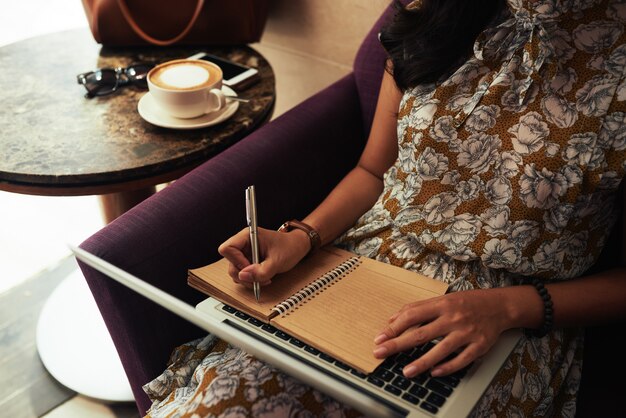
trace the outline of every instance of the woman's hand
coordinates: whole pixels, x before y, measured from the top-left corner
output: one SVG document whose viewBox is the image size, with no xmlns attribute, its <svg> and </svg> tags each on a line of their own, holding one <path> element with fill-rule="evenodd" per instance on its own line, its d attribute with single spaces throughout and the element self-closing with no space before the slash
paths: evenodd
<svg viewBox="0 0 626 418">
<path fill-rule="evenodd" d="M 249 232 L 247 227 L 220 245 L 218 252 L 229 261 L 229 274 L 234 281 L 251 288 L 256 280 L 262 286 L 270 284 L 273 276 L 291 269 L 307 254 L 310 248 L 310 241 L 305 232 L 298 230 L 294 230 L 287 233 L 274 231 L 258 227 L 259 252 L 262 261 L 258 264 L 250 264 L 251 250 Z"/>
<path fill-rule="evenodd" d="M 405 366 L 403 372 L 406 377 L 412 377 L 429 370 L 433 376 L 443 376 L 459 370 L 468 365 L 487 352 L 494 344 L 501 333 L 511 327 L 512 322 L 505 296 L 507 289 L 485 289 L 455 292 L 431 299 L 408 304 L 390 318 L 389 324 L 375 340 L 374 356 L 378 358 L 384 358 L 396 353 L 421 345 L 436 338 L 441 338 L 440 342 L 419 358 Z M 445 359 L 455 352 L 460 353 L 450 359 Z"/>
</svg>

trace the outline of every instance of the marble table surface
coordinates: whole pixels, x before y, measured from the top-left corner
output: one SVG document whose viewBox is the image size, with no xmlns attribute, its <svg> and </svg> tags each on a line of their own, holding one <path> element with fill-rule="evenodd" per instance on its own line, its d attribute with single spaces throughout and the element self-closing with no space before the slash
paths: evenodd
<svg viewBox="0 0 626 418">
<path fill-rule="evenodd" d="M 2 98 L 0 108 L 0 190 L 47 195 L 69 195 L 113 193 L 172 180 L 244 137 L 269 119 L 275 102 L 275 80 L 272 68 L 260 53 L 247 46 L 192 48 L 177 47 L 164 49 L 149 47 L 117 49 L 106 48 L 96 43 L 87 29 L 78 29 L 28 39 L 0 48 L 0 89 Z M 206 51 L 258 69 L 262 80 L 238 94 L 252 99 L 249 103 L 241 103 L 236 113 L 229 119 L 217 125 L 195 130 L 176 130 L 154 126 L 142 119 L 137 110 L 138 101 L 147 91 L 128 86 L 109 96 L 86 99 L 84 87 L 76 83 L 76 75 L 96 68 L 126 66 L 135 62 L 160 62 L 192 55 L 200 51 Z"/>
</svg>

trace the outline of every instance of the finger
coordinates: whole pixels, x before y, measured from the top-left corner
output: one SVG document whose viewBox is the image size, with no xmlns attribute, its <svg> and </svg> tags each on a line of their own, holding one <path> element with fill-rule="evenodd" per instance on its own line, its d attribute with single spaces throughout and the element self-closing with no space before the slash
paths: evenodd
<svg viewBox="0 0 626 418">
<path fill-rule="evenodd" d="M 222 252 L 223 256 L 228 260 L 234 271 L 238 272 L 250 265 L 250 262 L 246 256 L 241 252 L 233 247 L 227 247 Z"/>
<path fill-rule="evenodd" d="M 431 321 L 437 317 L 437 311 L 434 304 L 422 304 L 399 311 L 375 339 L 375 343 L 379 344 L 385 341 L 399 336 L 411 327 Z"/>
<path fill-rule="evenodd" d="M 249 289 L 253 289 L 254 287 L 254 283 L 242 282 L 240 282 L 240 284 Z M 272 283 L 270 282 L 272 281 L 268 282 L 259 283 L 259 285 L 263 287 L 264 286 L 266 286 Z"/>
<path fill-rule="evenodd" d="M 261 262 L 257 264 L 251 265 L 243 270 L 242 273 L 249 273 L 253 276 L 253 281 L 255 280 L 261 283 L 267 282 L 271 280 L 277 273 L 276 264 L 273 258 L 270 257 L 265 259 Z"/>
<path fill-rule="evenodd" d="M 239 275 L 240 271 L 240 270 L 236 268 L 233 264 L 229 263 L 228 268 L 228 273 L 235 283 L 240 283 Z"/>
<path fill-rule="evenodd" d="M 221 244 L 218 248 L 218 252 L 222 255 L 222 250 L 227 247 L 233 247 L 242 250 L 248 246 L 249 241 L 249 237 L 248 228 L 242 229 L 234 235 L 229 238 Z"/>
<path fill-rule="evenodd" d="M 396 319 L 399 315 L 409 309 L 415 308 L 428 303 L 432 303 L 432 300 L 426 299 L 427 300 L 422 300 L 413 302 L 408 304 L 405 304 L 399 311 L 394 314 L 389 318 L 389 322 L 391 322 Z"/>
<path fill-rule="evenodd" d="M 451 335 L 448 335 L 433 347 L 417 359 L 406 366 L 403 370 L 404 375 L 409 378 L 425 372 L 433 368 L 457 350 L 461 345 L 460 341 L 459 341 Z"/>
<path fill-rule="evenodd" d="M 396 317 L 390 322 L 391 328 L 395 330 L 399 333 L 403 332 L 407 329 L 417 324 L 421 324 L 430 322 L 436 319 L 441 315 L 436 304 L 431 302 L 417 305 L 412 305 L 400 311 Z"/>
<path fill-rule="evenodd" d="M 258 282 L 261 286 L 265 286 L 271 284 L 271 280 L 259 280 L 255 279 L 255 276 L 248 270 L 251 270 L 253 265 L 252 265 L 239 272 L 238 280 L 243 284 L 253 284 L 254 282 Z"/>
<path fill-rule="evenodd" d="M 431 375 L 436 377 L 448 375 L 464 368 L 468 366 L 480 357 L 485 354 L 479 347 L 477 344 L 470 344 L 454 357 L 448 361 L 444 361 L 434 367 L 431 371 Z"/>
<path fill-rule="evenodd" d="M 253 275 L 247 272 L 243 271 L 243 272 L 238 270 L 231 264 L 229 264 L 228 271 L 229 276 L 232 278 L 235 283 L 244 285 L 253 284 L 255 280 Z M 271 280 L 263 281 L 258 283 L 262 286 L 265 286 L 271 284 Z"/>
<path fill-rule="evenodd" d="M 381 342 L 374 350 L 374 356 L 378 358 L 383 358 L 388 356 L 426 343 L 444 334 L 438 322 L 435 322 L 422 325 L 417 324 L 407 329 L 396 337 L 390 338 Z M 375 342 L 380 340 L 377 336 Z"/>
<path fill-rule="evenodd" d="M 226 247 L 233 247 L 242 250 L 248 246 L 249 246 L 249 228 L 243 228 L 238 232 L 234 235 L 229 238 L 225 241 L 218 247 L 218 251 L 221 255 L 221 250 Z"/>
</svg>

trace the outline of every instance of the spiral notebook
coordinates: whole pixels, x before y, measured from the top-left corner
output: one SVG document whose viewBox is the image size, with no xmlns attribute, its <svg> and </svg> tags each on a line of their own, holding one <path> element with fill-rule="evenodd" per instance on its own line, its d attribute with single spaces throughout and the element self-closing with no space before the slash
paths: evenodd
<svg viewBox="0 0 626 418">
<path fill-rule="evenodd" d="M 325 247 L 307 257 L 291 270 L 273 278 L 271 285 L 262 288 L 260 302 L 255 300 L 252 290 L 233 282 L 228 273 L 228 262 L 224 259 L 200 268 L 189 270 L 188 281 L 190 286 L 218 300 L 279 329 L 365 373 L 371 373 L 383 360 L 373 357 L 374 339 L 388 323 L 388 319 L 405 304 L 442 295 L 448 290 L 446 284 L 398 267 L 364 257 L 333 247 Z"/>
<path fill-rule="evenodd" d="M 430 342 L 387 359 L 371 374 L 361 373 L 307 345 L 295 344 L 293 337 L 285 338 L 286 333 L 277 331 L 274 327 L 267 325 L 211 297 L 193 307 L 131 274 L 80 248 L 72 247 L 73 252 L 81 263 L 81 269 L 89 266 L 214 335 L 268 363 L 295 378 L 372 417 L 455 417 L 468 416 L 523 335 L 519 330 L 511 329 L 500 335 L 494 346 L 468 369 L 440 378 L 422 374 L 410 379 L 409 385 L 398 369 L 403 367 L 406 360 L 416 358 Z M 387 277 L 383 275 L 376 273 L 377 277 Z M 379 309 L 375 304 L 370 309 Z M 342 327 L 341 323 L 332 327 Z M 262 295 L 267 294 L 265 287 Z"/>
</svg>

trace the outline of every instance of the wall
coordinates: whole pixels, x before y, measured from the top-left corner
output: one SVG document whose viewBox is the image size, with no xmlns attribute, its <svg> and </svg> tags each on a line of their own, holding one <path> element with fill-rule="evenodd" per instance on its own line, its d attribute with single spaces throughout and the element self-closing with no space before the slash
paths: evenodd
<svg viewBox="0 0 626 418">
<path fill-rule="evenodd" d="M 262 42 L 335 63 L 340 66 L 351 67 L 356 52 L 362 40 L 391 1 L 388 0 L 272 0 L 270 14 Z"/>
<path fill-rule="evenodd" d="M 270 12 L 261 42 L 252 46 L 257 49 L 268 59 L 276 74 L 277 101 L 274 116 L 278 116 L 302 101 L 350 72 L 355 55 L 363 39 L 386 7 L 390 4 L 389 0 L 271 0 Z"/>
</svg>

